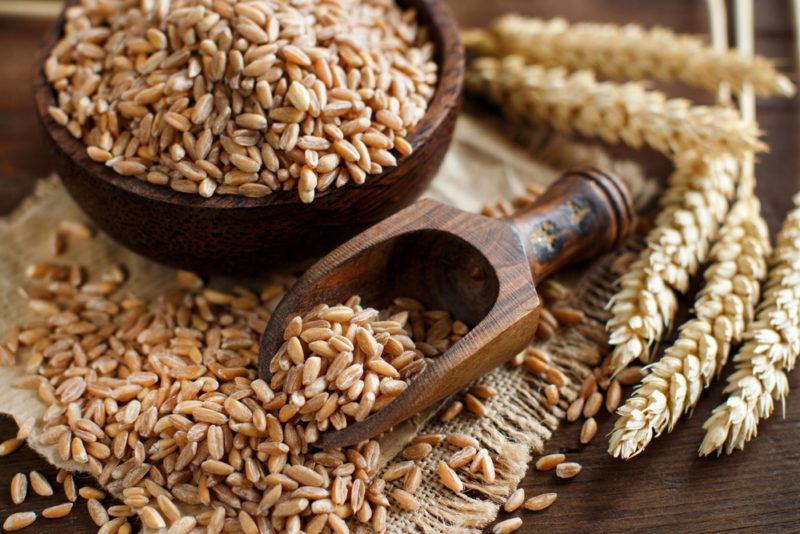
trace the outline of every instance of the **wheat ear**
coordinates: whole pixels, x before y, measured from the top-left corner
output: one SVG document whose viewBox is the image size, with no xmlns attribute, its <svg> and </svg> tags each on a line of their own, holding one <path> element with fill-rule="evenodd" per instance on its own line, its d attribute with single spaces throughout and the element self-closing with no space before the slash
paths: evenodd
<svg viewBox="0 0 800 534">
<path fill-rule="evenodd" d="M 719 239 L 712 248 L 709 259 L 712 265 L 704 272 L 705 285 L 698 294 L 694 307 L 695 318 L 682 325 L 678 339 L 668 348 L 660 360 L 649 367 L 650 372 L 618 412 L 620 416 L 610 437 L 609 454 L 626 459 L 639 454 L 652 439 L 666 430 L 671 432 L 681 416 L 695 406 L 704 387 L 708 386 L 727 360 L 732 345 L 740 341 L 746 327 L 752 319 L 759 296 L 760 283 L 767 274 L 766 257 L 769 252 L 769 233 L 765 222 L 760 214 L 760 206 L 756 197 L 748 192 L 731 209 L 720 232 Z"/>
<path fill-rule="evenodd" d="M 650 360 L 652 344 L 659 339 L 673 320 L 677 309 L 676 293 L 685 293 L 689 287 L 689 281 L 706 259 L 710 245 L 717 237 L 720 225 L 728 212 L 729 200 L 735 191 L 736 161 L 726 154 L 710 159 L 695 151 L 676 156 L 676 170 L 670 177 L 667 188 L 661 200 L 661 211 L 655 221 L 655 227 L 646 235 L 646 247 L 619 282 L 620 289 L 609 302 L 611 317 L 607 326 L 610 333 L 609 342 L 614 346 L 611 358 L 611 367 L 616 373 L 638 358 L 646 362 Z"/>
<path fill-rule="evenodd" d="M 733 91 L 739 93 L 745 84 L 750 83 L 759 95 L 766 96 L 776 95 L 791 96 L 795 91 L 794 85 L 788 78 L 777 71 L 771 61 L 761 56 L 749 57 L 731 49 L 715 50 L 698 37 L 678 34 L 661 26 L 649 29 L 633 24 L 623 26 L 587 22 L 571 24 L 562 19 L 545 20 L 510 14 L 494 20 L 488 31 L 472 30 L 464 32 L 465 41 L 468 46 L 482 54 L 502 56 L 512 54 L 522 54 L 527 61 L 548 67 L 563 66 L 571 70 L 590 69 L 604 76 L 621 79 L 647 79 L 654 78 L 667 81 L 680 81 L 688 85 L 715 91 L 724 83 L 729 84 Z"/>
<path fill-rule="evenodd" d="M 783 403 L 789 390 L 786 372 L 793 370 L 800 347 L 800 260 L 800 194 L 794 197 L 795 208 L 787 217 L 777 237 L 776 247 L 771 259 L 768 280 L 764 290 L 764 300 L 759 306 L 757 317 L 743 337 L 746 341 L 734 358 L 736 369 L 728 378 L 727 400 L 715 409 L 704 425 L 706 433 L 699 449 L 699 455 L 725 452 L 729 454 L 737 449 L 743 449 L 747 442 L 756 437 L 758 421 L 772 416 L 775 401 Z"/>
<path fill-rule="evenodd" d="M 467 78 L 467 86 L 472 92 L 488 98 L 501 107 L 509 118 L 548 123 L 559 132 L 571 134 L 576 132 L 589 137 L 597 137 L 609 143 L 624 143 L 636 149 L 646 145 L 669 156 L 696 149 L 708 152 L 725 152 L 737 155 L 746 151 L 761 151 L 766 147 L 758 138 L 757 126 L 740 121 L 737 111 L 720 107 L 694 106 L 685 99 L 669 99 L 661 92 L 648 90 L 640 83 L 598 82 L 590 70 L 569 74 L 565 69 L 526 65 L 522 56 L 508 56 L 504 58 L 482 57 L 471 63 Z"/>
</svg>

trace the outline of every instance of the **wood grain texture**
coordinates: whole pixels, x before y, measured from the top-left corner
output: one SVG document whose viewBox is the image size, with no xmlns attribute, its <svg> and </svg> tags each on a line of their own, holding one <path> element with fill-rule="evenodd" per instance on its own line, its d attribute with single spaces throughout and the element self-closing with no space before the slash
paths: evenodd
<svg viewBox="0 0 800 534">
<path fill-rule="evenodd" d="M 612 250 L 632 227 L 633 210 L 629 195 L 620 179 L 595 169 L 566 173 L 533 204 L 510 220 L 494 219 L 462 211 L 430 200 L 419 201 L 341 245 L 310 268 L 287 293 L 274 312 L 262 339 L 259 355 L 261 376 L 270 380 L 269 362 L 284 341 L 283 333 L 291 318 L 306 313 L 322 302 L 332 305 L 343 302 L 355 293 L 370 305 L 384 307 L 395 297 L 411 297 L 424 303 L 428 309 L 453 310 L 472 330 L 418 374 L 406 390 L 379 412 L 338 432 L 324 433 L 317 445 L 323 448 L 351 446 L 380 434 L 456 392 L 523 350 L 529 344 L 538 323 L 540 304 L 534 284 L 560 267 Z"/>
<path fill-rule="evenodd" d="M 40 69 L 36 73 L 34 88 L 38 116 L 50 145 L 55 167 L 70 194 L 99 227 L 122 244 L 141 254 L 166 264 L 207 274 L 256 274 L 278 269 L 320 256 L 353 235 L 408 205 L 420 196 L 435 175 L 449 146 L 461 101 L 464 70 L 464 52 L 450 8 L 441 0 L 407 0 L 404 4 L 417 10 L 436 48 L 436 58 L 440 67 L 438 87 L 427 113 L 408 137 L 414 149 L 412 154 L 399 160 L 398 166 L 368 178 L 364 185 L 349 184 L 317 194 L 313 203 L 301 203 L 297 191 L 280 191 L 259 199 L 219 194 L 207 200 L 196 194 L 185 194 L 117 174 L 111 169 L 90 159 L 82 142 L 55 123 L 46 110 L 55 103 L 54 94 Z M 60 33 L 60 21 L 48 35 L 39 60 L 41 64 Z"/>
<path fill-rule="evenodd" d="M 590 446 L 579 446 L 579 425 L 563 425 L 547 444 L 546 452 L 565 451 L 585 466 L 582 474 L 570 481 L 559 481 L 551 474 L 529 472 L 522 484 L 529 496 L 554 489 L 560 496 L 554 505 L 544 512 L 523 514 L 526 523 L 519 533 L 646 532 L 798 532 L 800 523 L 800 450 L 797 445 L 800 428 L 800 372 L 790 374 L 791 393 L 788 398 L 786 420 L 777 415 L 761 425 L 759 436 L 743 451 L 722 459 L 697 459 L 696 451 L 703 434 L 701 425 L 711 410 L 723 399 L 721 382 L 704 394 L 692 417 L 682 422 L 673 434 L 656 439 L 642 456 L 628 462 L 612 461 L 605 452 L 605 436 L 613 427 L 613 419 L 606 414 L 600 415 L 597 437 Z M 40 22 L 0 21 L 0 46 L 9 53 L 0 65 L 0 125 L 0 212 L 8 213 L 49 169 L 41 157 L 45 138 L 35 130 L 36 119 L 28 90 L 33 73 L 32 56 L 47 25 Z M 660 24 L 691 33 L 707 33 L 704 0 L 677 0 L 670 2 L 631 0 L 501 0 L 486 2 L 475 0 L 447 0 L 463 25 L 482 25 L 503 12 L 513 11 L 546 17 L 563 16 L 569 19 Z M 774 232 L 791 204 L 791 196 L 800 189 L 800 111 L 797 100 L 759 101 L 758 119 L 771 151 L 761 156 L 757 168 L 759 197 L 769 226 Z M 793 52 L 788 2 L 784 0 L 758 0 L 756 14 L 756 50 L 778 59 L 780 64 L 792 72 Z M 0 520 L 21 509 L 10 504 L 7 488 L 11 478 L 17 471 L 37 469 L 53 480 L 56 473 L 31 451 L 25 448 L 0 461 Z M 44 527 L 79 533 L 96 532 L 81 501 L 67 519 L 40 521 L 25 532 L 38 532 Z M 653 175 L 665 178 L 670 168 L 662 157 L 650 153 L 642 160 Z M 64 496 L 59 490 L 53 498 L 33 498 L 26 510 L 59 503 Z M 0 439 L 10 438 L 17 432 L 13 421 L 0 419 Z"/>
</svg>

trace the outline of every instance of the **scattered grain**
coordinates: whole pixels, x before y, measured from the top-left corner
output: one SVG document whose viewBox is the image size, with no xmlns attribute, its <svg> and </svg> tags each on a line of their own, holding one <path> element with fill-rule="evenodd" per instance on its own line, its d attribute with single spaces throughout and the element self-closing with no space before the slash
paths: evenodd
<svg viewBox="0 0 800 534">
<path fill-rule="evenodd" d="M 108 523 L 110 519 L 106 509 L 97 499 L 89 499 L 87 502 L 87 508 L 90 518 L 99 528 Z"/>
<path fill-rule="evenodd" d="M 8 439 L 0 444 L 0 457 L 8 455 L 12 453 L 22 446 L 25 440 L 19 439 Z"/>
<path fill-rule="evenodd" d="M 566 413 L 566 417 L 569 422 L 573 422 L 577 420 L 580 416 L 583 410 L 584 406 L 584 398 L 579 396 L 572 402 L 568 408 Z"/>
<path fill-rule="evenodd" d="M 73 507 L 73 502 L 67 502 L 61 504 L 52 506 L 45 509 L 41 512 L 42 517 L 50 519 L 62 518 L 70 514 Z"/>
<path fill-rule="evenodd" d="M 548 384 L 544 390 L 547 403 L 550 407 L 557 405 L 559 400 L 559 392 L 557 387 L 553 384 Z"/>
<path fill-rule="evenodd" d="M 17 505 L 23 503 L 27 495 L 27 491 L 28 483 L 26 475 L 23 473 L 17 473 L 12 478 L 10 486 L 10 494 L 12 502 Z"/>
<path fill-rule="evenodd" d="M 557 493 L 544 493 L 531 498 L 524 502 L 524 509 L 531 511 L 540 511 L 545 509 L 552 505 L 557 498 Z"/>
<path fill-rule="evenodd" d="M 517 530 L 521 527 L 523 523 L 522 519 L 518 517 L 507 519 L 499 522 L 495 524 L 492 530 L 493 534 L 508 534 Z"/>
<path fill-rule="evenodd" d="M 559 465 L 566 460 L 565 455 L 560 453 L 555 453 L 540 457 L 536 462 L 535 466 L 538 471 L 547 471 L 551 470 L 555 468 Z"/>
<path fill-rule="evenodd" d="M 585 418 L 594 417 L 598 413 L 600 409 L 603 404 L 603 394 L 597 391 L 592 393 L 586 401 L 582 413 Z"/>
<path fill-rule="evenodd" d="M 639 366 L 631 366 L 622 370 L 616 375 L 616 379 L 621 385 L 628 386 L 638 384 L 647 374 L 644 368 Z"/>
<path fill-rule="evenodd" d="M 106 495 L 103 491 L 91 486 L 85 486 L 78 489 L 78 494 L 83 498 L 87 500 L 93 499 L 99 501 L 105 499 Z"/>
<path fill-rule="evenodd" d="M 622 393 L 620 383 L 618 380 L 612 380 L 609 385 L 606 395 L 606 400 L 605 405 L 608 412 L 613 414 L 617 409 L 621 401 L 621 395 Z"/>
<path fill-rule="evenodd" d="M 581 323 L 584 319 L 584 315 L 582 311 L 564 306 L 560 306 L 551 308 L 550 311 L 560 325 L 573 325 Z"/>
<path fill-rule="evenodd" d="M 4 531 L 13 531 L 20 530 L 34 523 L 36 519 L 36 513 L 32 512 L 18 512 L 7 517 L 3 524 Z"/>
<path fill-rule="evenodd" d="M 585 445 L 591 442 L 595 436 L 597 432 L 597 423 L 593 417 L 589 417 L 589 418 L 585 420 L 580 433 L 580 443 Z"/>
<path fill-rule="evenodd" d="M 464 401 L 465 405 L 470 412 L 477 417 L 483 417 L 487 415 L 487 410 L 484 404 L 477 398 L 471 394 L 465 394 Z"/>
<path fill-rule="evenodd" d="M 410 460 L 421 460 L 430 453 L 433 447 L 428 443 L 421 442 L 410 446 L 403 450 L 401 454 L 403 458 Z"/>
<path fill-rule="evenodd" d="M 503 508 L 506 512 L 511 513 L 515 511 L 520 508 L 525 500 L 525 493 L 523 488 L 518 488 L 509 496 L 503 506 Z"/>
<path fill-rule="evenodd" d="M 390 495 L 400 508 L 408 512 L 416 512 L 421 506 L 420 502 L 411 494 L 400 488 L 396 488 L 391 491 Z"/>
<path fill-rule="evenodd" d="M 580 473 L 582 467 L 579 463 L 573 462 L 565 462 L 559 463 L 556 467 L 556 476 L 563 479 L 572 478 L 576 476 Z"/>
<path fill-rule="evenodd" d="M 53 488 L 43 475 L 36 471 L 30 471 L 29 476 L 31 489 L 39 496 L 53 496 Z"/>
<path fill-rule="evenodd" d="M 439 461 L 437 465 L 437 472 L 442 483 L 451 490 L 456 493 L 461 493 L 464 488 L 463 482 L 461 480 L 454 470 L 443 461 Z"/>
</svg>

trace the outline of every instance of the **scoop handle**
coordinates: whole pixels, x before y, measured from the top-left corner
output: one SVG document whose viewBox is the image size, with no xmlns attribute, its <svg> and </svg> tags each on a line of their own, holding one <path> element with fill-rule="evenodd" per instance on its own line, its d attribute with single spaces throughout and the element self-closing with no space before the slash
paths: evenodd
<svg viewBox="0 0 800 534">
<path fill-rule="evenodd" d="M 510 220 L 523 238 L 534 283 L 565 265 L 587 259 L 612 250 L 632 229 L 635 213 L 629 192 L 621 179 L 610 172 L 592 168 L 566 172 L 533 204 L 514 214 Z"/>
</svg>

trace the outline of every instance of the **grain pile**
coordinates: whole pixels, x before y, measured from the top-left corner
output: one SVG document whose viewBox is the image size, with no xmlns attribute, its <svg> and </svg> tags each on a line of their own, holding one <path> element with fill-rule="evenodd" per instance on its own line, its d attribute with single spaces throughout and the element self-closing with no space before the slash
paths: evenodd
<svg viewBox="0 0 800 534">
<path fill-rule="evenodd" d="M 285 342 L 270 362 L 271 389 L 284 391 L 291 401 L 281 408 L 278 417 L 282 423 L 298 415 L 306 424 L 306 442 L 315 443 L 318 432 L 343 429 L 351 421 L 361 421 L 390 402 L 406 389 L 411 378 L 426 367 L 426 358 L 438 356 L 468 332 L 467 326 L 462 321 L 453 321 L 447 311 L 425 310 L 420 302 L 407 298 L 398 298 L 392 306 L 382 312 L 361 306 L 359 297 L 353 296 L 343 304 L 335 306 L 319 305 L 303 316 L 296 316 L 284 330 Z"/>
<path fill-rule="evenodd" d="M 49 109 L 51 117 L 86 145 L 89 157 L 126 176 L 208 197 L 221 193 L 260 197 L 282 190 L 297 190 L 302 202 L 312 202 L 316 192 L 350 183 L 363 184 L 367 176 L 397 165 L 397 155 L 407 155 L 413 150 L 406 136 L 424 115 L 437 85 L 437 65 L 432 61 L 433 47 L 413 10 L 402 11 L 393 0 L 274 1 L 175 0 L 83 2 L 67 9 L 63 37 L 54 47 L 43 68 L 56 93 L 56 105 Z"/>
<path fill-rule="evenodd" d="M 357 296 L 338 306 L 321 305 L 288 323 L 285 343 L 272 360 L 273 374 L 270 384 L 256 377 L 258 339 L 285 284 L 269 285 L 259 295 L 239 286 L 227 292 L 204 287 L 201 279 L 187 272 L 178 273 L 179 286 L 151 302 L 121 293 L 126 270 L 117 266 L 91 282 L 82 267 L 44 262 L 28 268 L 30 283 L 23 289 L 37 318 L 9 332 L 2 345 L 6 363 L 23 360 L 29 372 L 17 386 L 35 390 L 46 405 L 42 442 L 56 446 L 61 460 L 81 464 L 114 494 L 123 495 L 122 504 L 106 510 L 94 496 L 86 502 L 91 516 L 100 527 L 119 529 L 136 515 L 145 527 L 183 532 L 199 523 L 212 533 L 236 528 L 248 533 L 276 531 L 295 532 L 348 531 L 347 520 L 360 521 L 381 532 L 392 502 L 404 510 L 414 506 L 413 489 L 384 493 L 385 479 L 375 478 L 380 450 L 378 442 L 369 441 L 345 450 L 311 451 L 309 447 L 324 430 L 339 428 L 380 408 L 402 391 L 411 377 L 425 367 L 426 358 L 439 354 L 468 331 L 465 325 L 410 299 L 398 299 L 384 312 L 362 307 Z M 23 503 L 28 486 L 39 494 L 53 493 L 51 486 L 37 473 L 17 477 L 11 487 L 16 502 Z M 7 528 L 21 528 L 37 517 L 32 511 L 9 517 Z M 177 506 L 204 506 L 195 517 L 183 517 Z M 41 514 L 56 517 L 72 509 L 67 504 Z M 18 439 L 2 447 L 10 452 L 22 442 Z M 407 458 L 419 457 L 426 451 L 410 449 Z"/>
</svg>

